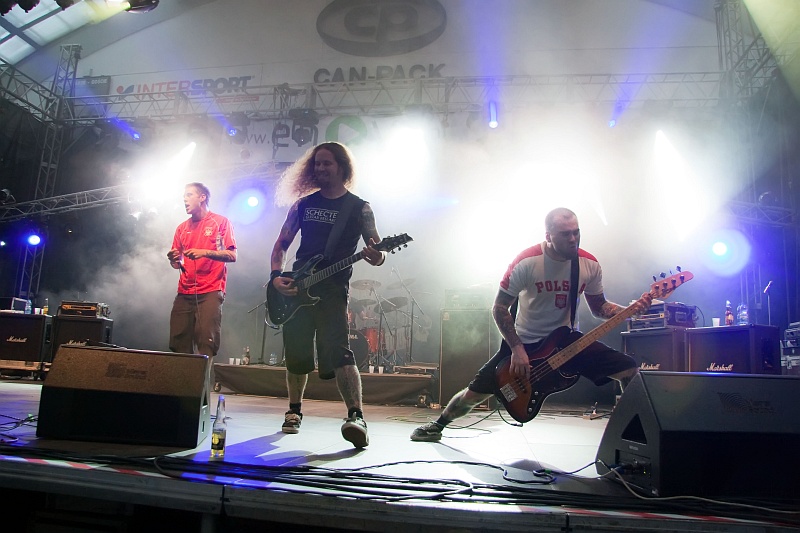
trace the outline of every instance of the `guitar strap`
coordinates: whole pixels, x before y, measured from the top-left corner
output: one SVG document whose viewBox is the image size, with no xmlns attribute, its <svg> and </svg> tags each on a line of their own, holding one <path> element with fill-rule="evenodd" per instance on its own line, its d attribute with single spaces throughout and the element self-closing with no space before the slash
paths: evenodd
<svg viewBox="0 0 800 533">
<path fill-rule="evenodd" d="M 571 329 L 575 330 L 575 321 L 577 302 L 579 275 L 579 259 L 575 259 L 571 261 L 570 290 L 569 298 L 570 304 L 570 325 Z M 505 340 L 501 339 L 500 351 L 507 355 L 511 355 L 511 350 Z M 509 309 L 511 315 L 515 320 L 518 310 L 518 299 L 515 300 Z"/>
<path fill-rule="evenodd" d="M 575 328 L 575 318 L 576 314 L 579 276 L 579 258 L 571 259 L 570 297 L 569 295 L 570 303 L 570 326 L 573 331 Z"/>
<path fill-rule="evenodd" d="M 330 233 L 327 241 L 324 253 L 324 257 L 330 261 L 336 247 L 340 239 L 347 221 L 356 202 L 356 197 L 348 192 L 345 196 L 342 206 L 337 215 L 336 220 Z"/>
</svg>

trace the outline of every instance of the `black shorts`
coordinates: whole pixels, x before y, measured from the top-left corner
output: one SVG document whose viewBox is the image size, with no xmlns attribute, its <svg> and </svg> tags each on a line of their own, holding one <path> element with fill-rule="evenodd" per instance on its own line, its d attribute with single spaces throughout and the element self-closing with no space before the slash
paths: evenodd
<svg viewBox="0 0 800 533">
<path fill-rule="evenodd" d="M 282 326 L 286 365 L 289 372 L 293 374 L 307 374 L 315 370 L 314 355 L 316 351 L 319 376 L 322 380 L 335 378 L 334 370 L 339 367 L 355 364 L 355 358 L 349 344 L 349 330 L 347 312 L 347 304 L 348 292 L 347 287 L 326 280 L 310 288 L 310 295 L 321 297 L 315 305 L 300 308 L 291 319 Z"/>
<path fill-rule="evenodd" d="M 569 375 L 580 374 L 599 386 L 611 382 L 611 376 L 639 366 L 633 358 L 597 341 L 590 345 L 563 365 L 562 370 Z M 478 372 L 468 386 L 469 390 L 482 394 L 495 394 L 495 370 L 499 362 L 508 356 L 508 352 L 498 351 Z M 525 344 L 526 351 L 530 353 L 541 345 L 542 341 L 530 344 Z M 574 331 L 569 338 L 579 338 L 580 333 Z"/>
</svg>

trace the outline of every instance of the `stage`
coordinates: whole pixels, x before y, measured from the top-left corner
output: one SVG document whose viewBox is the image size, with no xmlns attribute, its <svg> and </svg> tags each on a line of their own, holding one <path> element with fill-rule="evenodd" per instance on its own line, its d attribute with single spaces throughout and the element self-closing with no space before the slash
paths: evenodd
<svg viewBox="0 0 800 533">
<path fill-rule="evenodd" d="M 593 417 L 584 409 L 547 402 L 538 417 L 523 426 L 513 424 L 503 411 L 477 410 L 446 430 L 440 443 L 411 442 L 409 435 L 416 426 L 438 417 L 440 410 L 399 405 L 365 405 L 371 444 L 364 450 L 355 449 L 339 434 L 345 407 L 340 401 L 304 400 L 301 433 L 290 436 L 279 431 L 288 404 L 285 398 L 234 394 L 223 385 L 228 415 L 227 447 L 224 461 L 209 461 L 210 437 L 191 449 L 38 439 L 34 433 L 42 383 L 19 377 L 0 381 L 2 440 L 0 472 L 4 529 L 36 531 L 121 531 L 145 529 L 192 531 L 261 531 L 272 524 L 286 531 L 331 530 L 392 531 L 700 531 L 771 532 L 794 529 L 778 522 L 799 524 L 797 515 L 752 511 L 694 500 L 645 501 L 631 495 L 620 483 L 598 476 L 593 465 L 609 412 L 600 409 Z M 391 388 L 398 376 L 367 375 L 363 382 Z M 27 420 L 24 424 L 12 428 L 14 420 Z M 218 394 L 212 394 L 211 405 L 216 406 Z"/>
</svg>

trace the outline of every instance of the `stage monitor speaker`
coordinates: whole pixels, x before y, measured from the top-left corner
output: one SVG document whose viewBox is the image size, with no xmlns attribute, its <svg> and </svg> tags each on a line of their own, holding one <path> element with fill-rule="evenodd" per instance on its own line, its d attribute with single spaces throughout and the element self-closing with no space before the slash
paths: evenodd
<svg viewBox="0 0 800 533">
<path fill-rule="evenodd" d="M 107 344 L 111 344 L 113 320 L 106 318 L 68 316 L 56 316 L 53 321 L 53 330 L 51 348 L 51 352 L 46 362 L 53 361 L 62 345 L 79 346 L 87 346 L 87 340 Z"/>
<path fill-rule="evenodd" d="M 439 402 L 443 407 L 458 392 L 467 386 L 477 372 L 494 354 L 499 347 L 499 335 L 489 309 L 446 309 L 441 311 L 441 343 L 439 373 Z"/>
<path fill-rule="evenodd" d="M 750 325 L 695 328 L 686 329 L 686 337 L 689 371 L 694 372 L 721 372 L 745 374 L 781 374 L 780 357 L 779 330 L 777 326 L 757 325 Z"/>
<path fill-rule="evenodd" d="M 210 425 L 210 361 L 206 355 L 166 353 L 98 347 L 62 346 L 42 386 L 36 435 L 43 438 L 190 448 L 195 448 L 207 436 Z"/>
<path fill-rule="evenodd" d="M 624 352 L 634 358 L 639 365 L 639 370 L 682 371 L 687 371 L 687 358 L 685 344 L 685 327 L 666 327 L 654 329 L 621 332 Z"/>
<path fill-rule="evenodd" d="M 43 355 L 48 354 L 51 332 L 51 326 L 52 318 L 48 315 L 10 313 L 8 314 L 0 314 L 0 360 L 36 362 L 41 363 Z"/>
<path fill-rule="evenodd" d="M 800 493 L 800 462 L 792 457 L 793 450 L 800 449 L 800 418 L 797 414 L 800 395 L 800 379 L 788 376 L 700 373 L 644 372 L 638 374 L 629 384 L 610 417 L 597 453 L 597 472 L 602 475 L 608 474 L 608 467 L 627 465 L 621 472 L 623 480 L 649 495 L 662 497 L 688 495 L 716 498 L 761 498 L 796 499 Z"/>
</svg>

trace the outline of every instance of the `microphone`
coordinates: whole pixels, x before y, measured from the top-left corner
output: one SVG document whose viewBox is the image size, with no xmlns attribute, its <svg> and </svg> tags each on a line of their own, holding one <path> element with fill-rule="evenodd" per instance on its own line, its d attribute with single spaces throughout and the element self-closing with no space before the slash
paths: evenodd
<svg viewBox="0 0 800 533">
<path fill-rule="evenodd" d="M 772 280 L 770 280 L 763 291 L 764 294 L 767 294 L 771 286 L 772 282 Z"/>
</svg>

